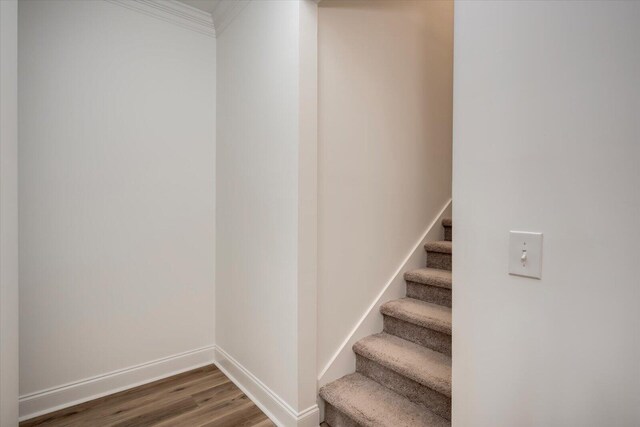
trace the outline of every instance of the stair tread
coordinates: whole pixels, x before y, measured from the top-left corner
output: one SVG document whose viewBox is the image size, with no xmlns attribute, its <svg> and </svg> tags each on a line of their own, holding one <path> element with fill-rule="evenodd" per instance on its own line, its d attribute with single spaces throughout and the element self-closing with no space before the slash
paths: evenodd
<svg viewBox="0 0 640 427">
<path fill-rule="evenodd" d="M 417 325 L 451 335 L 452 331 L 452 313 L 451 308 L 411 298 L 404 298 L 396 300 L 390 301 L 382 305 L 380 310 L 382 314 L 389 316 Z"/>
<path fill-rule="evenodd" d="M 440 417 L 422 406 L 416 404 L 396 393 L 359 373 L 354 373 L 341 378 L 328 384 L 321 388 L 320 395 L 324 400 L 359 424 L 365 426 L 396 427 L 411 427 L 415 426 L 436 427 L 450 426 L 450 422 Z"/>
<path fill-rule="evenodd" d="M 381 333 L 369 336 L 355 343 L 353 347 L 354 352 L 402 375 L 451 398 L 451 358 L 443 354 L 392 335 Z"/>
<path fill-rule="evenodd" d="M 452 227 L 452 218 L 447 218 L 449 217 L 442 219 L 442 226 L 447 227 Z"/>
<path fill-rule="evenodd" d="M 427 252 L 435 252 L 448 254 L 452 254 L 452 242 L 444 240 L 445 241 L 437 241 L 427 242 L 424 247 Z"/>
<path fill-rule="evenodd" d="M 452 272 L 448 270 L 437 269 L 433 268 L 422 268 L 414 270 L 405 273 L 403 278 L 407 281 L 450 289 L 452 286 Z"/>
</svg>

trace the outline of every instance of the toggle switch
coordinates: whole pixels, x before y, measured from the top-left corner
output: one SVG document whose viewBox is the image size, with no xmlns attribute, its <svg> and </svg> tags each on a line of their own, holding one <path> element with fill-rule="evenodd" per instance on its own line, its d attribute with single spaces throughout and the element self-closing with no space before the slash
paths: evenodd
<svg viewBox="0 0 640 427">
<path fill-rule="evenodd" d="M 511 231 L 509 242 L 509 274 L 540 279 L 542 266 L 542 233 L 532 232 L 527 232 Z"/>
</svg>

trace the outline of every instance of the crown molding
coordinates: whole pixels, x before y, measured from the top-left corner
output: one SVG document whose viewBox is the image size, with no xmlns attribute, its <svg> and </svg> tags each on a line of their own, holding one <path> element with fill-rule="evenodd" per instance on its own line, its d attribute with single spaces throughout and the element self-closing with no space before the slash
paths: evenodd
<svg viewBox="0 0 640 427">
<path fill-rule="evenodd" d="M 176 0 L 105 0 L 111 3 L 148 15 L 179 26 L 208 36 L 215 37 L 216 33 L 212 16 L 208 13 Z"/>
<path fill-rule="evenodd" d="M 212 15 L 213 23 L 216 30 L 216 36 L 220 35 L 237 16 L 244 10 L 251 0 L 237 0 L 233 1 L 219 1 L 215 7 L 211 15 Z"/>
</svg>

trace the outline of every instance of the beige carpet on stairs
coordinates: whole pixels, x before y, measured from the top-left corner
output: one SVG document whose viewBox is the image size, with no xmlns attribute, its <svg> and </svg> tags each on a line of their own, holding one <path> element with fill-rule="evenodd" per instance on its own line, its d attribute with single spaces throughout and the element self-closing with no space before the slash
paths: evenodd
<svg viewBox="0 0 640 427">
<path fill-rule="evenodd" d="M 354 344 L 353 349 L 356 354 L 356 371 L 322 387 L 319 394 L 325 403 L 325 418 L 324 427 L 414 427 L 419 426 L 432 427 L 450 426 L 451 412 L 451 316 L 452 222 L 449 217 L 442 221 L 445 240 L 425 243 L 427 255 L 426 267 L 405 273 L 404 277 L 407 284 L 407 297 L 384 303 L 381 308 L 384 324 L 383 332 L 365 338 Z"/>
</svg>

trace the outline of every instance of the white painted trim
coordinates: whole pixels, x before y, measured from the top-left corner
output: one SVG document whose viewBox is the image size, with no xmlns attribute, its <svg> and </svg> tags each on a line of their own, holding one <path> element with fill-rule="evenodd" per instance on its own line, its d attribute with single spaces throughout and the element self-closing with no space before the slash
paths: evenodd
<svg viewBox="0 0 640 427">
<path fill-rule="evenodd" d="M 105 0 L 111 3 L 148 15 L 193 31 L 213 37 L 215 37 L 216 33 L 212 16 L 208 13 L 176 0 Z"/>
<path fill-rule="evenodd" d="M 212 17 L 214 26 L 216 30 L 216 36 L 219 36 L 238 15 L 244 10 L 251 0 L 237 0 L 233 1 L 219 1 L 216 5 L 211 15 Z"/>
<path fill-rule="evenodd" d="M 155 381 L 214 363 L 214 345 L 205 347 L 189 351 L 100 375 L 55 387 L 21 396 L 19 400 L 20 421 L 22 421 L 61 409 Z"/>
<path fill-rule="evenodd" d="M 240 363 L 220 347 L 216 346 L 215 351 L 215 363 L 217 367 L 249 397 L 277 426 L 284 427 L 317 427 L 319 424 L 319 409 L 317 404 L 298 412 Z"/>
<path fill-rule="evenodd" d="M 317 405 L 317 308 L 318 256 L 318 12 L 317 4 L 310 0 L 300 0 L 298 4 L 298 53 L 299 57 L 298 86 L 298 243 L 297 271 L 298 275 L 297 292 L 297 325 L 298 395 L 297 408 Z"/>
<path fill-rule="evenodd" d="M 353 344 L 360 339 L 372 334 L 379 333 L 382 329 L 382 317 L 379 312 L 380 306 L 385 302 L 405 296 L 404 272 L 425 266 L 426 256 L 423 246 L 427 241 L 436 240 L 442 240 L 443 230 L 439 225 L 443 217 L 450 212 L 451 199 L 449 199 L 402 262 L 359 320 L 318 376 L 318 387 L 322 386 L 347 374 L 354 372 L 355 368 L 355 355 L 352 350 Z"/>
</svg>

